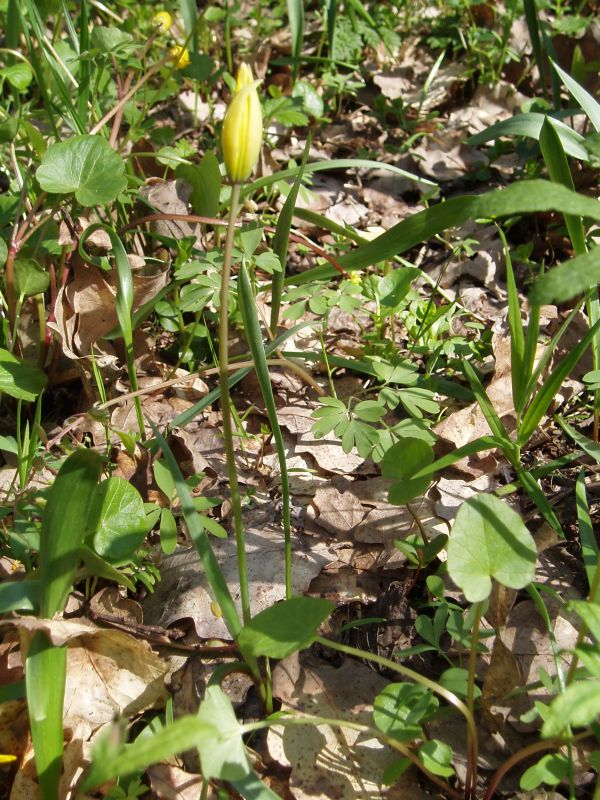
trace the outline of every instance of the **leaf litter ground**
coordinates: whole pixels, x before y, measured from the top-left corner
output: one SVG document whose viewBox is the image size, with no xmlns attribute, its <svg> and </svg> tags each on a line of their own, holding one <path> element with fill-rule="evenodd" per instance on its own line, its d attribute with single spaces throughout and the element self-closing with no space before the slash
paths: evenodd
<svg viewBox="0 0 600 800">
<path fill-rule="evenodd" d="M 295 592 L 332 599 L 339 606 L 329 623 L 331 636 L 342 636 L 342 626 L 372 617 L 380 621 L 353 629 L 350 641 L 384 656 L 424 643 L 415 626 L 425 575 L 415 575 L 393 542 L 421 529 L 429 538 L 448 533 L 459 508 L 474 493 L 493 490 L 511 479 L 509 467 L 497 452 L 466 458 L 442 475 L 409 509 L 388 503 L 389 484 L 373 462 L 343 448 L 336 436 L 314 437 L 311 414 L 318 406 L 316 389 L 299 375 L 275 369 L 273 379 L 293 492 Z M 65 727 L 70 730 L 63 790 L 65 798 L 85 764 L 91 741 L 117 715 L 132 716 L 165 703 L 165 676 L 178 712 L 195 711 L 217 655 L 228 647 L 226 631 L 184 531 L 179 531 L 177 549 L 157 562 L 162 578 L 151 595 L 128 599 L 114 589 L 112 599 L 74 595 L 64 620 L 44 623 L 53 641 L 70 643 Z M 531 600 L 507 589 L 493 593 L 487 624 L 490 635 L 480 666 L 485 711 L 481 724 L 483 770 L 495 770 L 510 753 L 528 743 L 533 725 L 520 721 L 533 702 L 530 694 L 502 700 L 516 687 L 536 681 L 541 667 L 552 673 L 556 649 L 573 647 L 578 628 L 556 604 L 549 603 L 554 647 Z M 393 754 L 376 741 L 323 726 L 271 730 L 266 740 L 253 742 L 255 767 L 275 790 L 297 800 L 326 797 L 422 799 L 429 796 L 412 770 L 392 787 L 382 789 L 382 778 Z M 514 424 L 502 248 L 495 228 L 466 225 L 455 234 L 457 240 L 475 237 L 470 252 L 451 256 L 433 243 L 414 254 L 420 268 L 466 311 L 457 330 L 467 319 L 490 331 L 488 395 L 509 432 Z M 248 534 L 252 609 L 255 614 L 284 597 L 279 470 L 256 384 L 250 375 L 234 394 L 245 432 L 238 454 L 238 474 L 249 499 L 244 516 Z M 400 165 L 438 183 L 447 198 L 466 190 L 475 170 L 487 166 L 485 153 L 464 143 L 467 136 L 512 113 L 523 99 L 509 82 L 499 82 L 493 91 L 479 87 L 465 103 L 461 65 L 450 64 L 442 73 L 422 112 L 434 111 L 443 129 L 423 138 Z M 318 649 L 308 655 L 287 657 L 274 668 L 274 692 L 283 707 L 369 722 L 371 703 L 391 677 L 349 658 L 341 661 Z M 415 185 L 381 170 L 362 175 L 320 172 L 307 207 L 367 235 L 377 234 L 424 206 Z M 115 325 L 114 290 L 99 271 L 85 267 L 59 296 L 55 328 L 87 391 L 91 378 L 81 367 L 80 357 Z M 170 442 L 186 475 L 204 474 L 197 493 L 215 500 L 214 512 L 225 526 L 230 516 L 218 409 L 209 406 L 196 421 L 173 433 Z M 314 141 L 310 156 L 318 160 L 346 157 L 376 144 L 380 158 L 395 133 L 359 109 L 333 120 Z M 570 542 L 558 542 L 524 500 L 521 512 L 538 534 L 538 577 L 564 598 L 578 599 L 585 594 L 582 566 Z M 25 752 L 25 766 L 13 784 L 11 799 L 37 796 L 22 703 L 1 705 L 0 752 Z M 197 759 L 191 755 L 151 768 L 147 779 L 156 798 L 197 797 L 200 790 Z M 325 335 L 326 354 L 342 358 L 362 353 L 365 334 L 373 332 L 369 316 L 332 309 Z M 439 452 L 455 449 L 491 431 L 478 405 L 446 409 L 436 428 Z M 191 407 L 208 390 L 208 381 L 149 391 L 143 398 L 144 415 L 162 427 Z M 386 98 L 419 96 L 430 66 L 422 52 L 413 50 L 397 69 L 374 71 L 373 84 Z M 115 434 L 113 455 L 117 471 L 141 491 L 144 498 L 166 508 L 171 500 L 157 487 L 147 455 L 126 455 Z M 257 712 L 250 682 L 240 679 L 225 683 L 239 716 L 250 720 Z M 163 374 L 160 349 L 148 334 L 136 349 L 140 374 Z M 0 648 L 2 684 L 19 678 L 18 640 L 7 635 Z M 152 195 L 153 207 L 166 212 L 189 210 L 175 182 L 168 182 Z M 340 368 L 333 377 L 338 398 L 345 399 L 365 387 L 365 376 Z M 218 542 L 215 549 L 236 600 L 235 556 L 231 539 Z M 164 285 L 167 275 L 139 275 L 136 285 L 136 308 Z M 561 446 L 548 420 L 534 446 L 538 462 Z M 136 425 L 132 405 L 126 401 L 110 411 L 112 429 L 123 431 Z M 271 156 L 282 163 L 301 154 L 303 142 L 283 136 Z M 434 677 L 440 672 L 439 656 L 420 652 L 405 662 Z M 451 741 L 459 757 L 462 733 L 441 721 L 430 735 Z M 500 184 L 511 177 L 516 163 L 512 155 L 494 163 L 493 179 Z M 299 271 L 314 264 L 314 255 L 292 245 L 290 267 Z M 73 433 L 102 437 L 104 428 L 82 414 Z M 330 235 L 296 219 L 297 228 L 323 245 L 331 241 Z M 101 367 L 118 373 L 119 355 L 109 342 Z M 33 621 L 22 617 L 13 621 L 25 648 Z M 543 321 L 550 335 L 561 315 L 555 308 L 545 308 Z M 327 379 L 320 365 L 311 372 L 312 384 L 327 392 Z M 558 400 L 564 403 L 582 387 L 573 377 Z M 15 470 L 8 465 L 0 471 L 0 483 L 7 489 Z M 461 593 L 448 582 L 445 595 L 461 603 Z M 289 349 L 314 345 L 306 335 Z M 563 502 L 559 487 L 546 486 L 548 493 Z M 401 328 L 394 333 L 401 348 L 407 344 Z M 502 790 L 517 797 L 509 776 Z M 88 616 L 108 629 L 81 621 Z M 315 319 L 309 309 L 302 319 Z M 542 686 L 534 699 L 545 697 Z"/>
</svg>

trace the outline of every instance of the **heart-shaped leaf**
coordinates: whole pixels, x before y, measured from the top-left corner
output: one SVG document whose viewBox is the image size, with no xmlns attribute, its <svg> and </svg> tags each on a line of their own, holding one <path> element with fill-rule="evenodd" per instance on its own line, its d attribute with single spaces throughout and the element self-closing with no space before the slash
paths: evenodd
<svg viewBox="0 0 600 800">
<path fill-rule="evenodd" d="M 23 362 L 4 349 L 0 349 L 0 393 L 5 393 L 15 398 L 31 402 L 41 393 L 46 384 L 47 378 L 44 372 L 36 367 Z"/>
<path fill-rule="evenodd" d="M 77 200 L 84 206 L 102 205 L 111 202 L 125 187 L 127 182 L 124 175 L 125 165 L 122 159 L 102 137 L 95 135 L 80 135 L 52 145 L 48 148 L 36 173 L 40 185 L 45 191 L 57 194 L 65 194 L 74 193 Z"/>
<path fill-rule="evenodd" d="M 426 491 L 431 481 L 431 477 L 411 478 L 416 474 L 433 462 L 434 455 L 431 445 L 421 439 L 407 437 L 402 439 L 390 448 L 385 454 L 381 464 L 382 473 L 383 477 L 396 479 L 389 492 L 389 502 L 402 506 Z"/>
<path fill-rule="evenodd" d="M 250 652 L 255 656 L 266 656 L 279 659 L 285 658 L 292 653 L 310 646 L 316 637 L 319 626 L 335 607 L 331 602 L 317 598 L 303 597 L 295 597 L 277 604 L 256 615 L 240 632 L 238 642 L 243 651 Z"/>
<path fill-rule="evenodd" d="M 516 589 L 522 588 L 532 581 L 535 573 L 536 549 L 533 539 L 519 515 L 506 503 L 493 495 L 478 494 L 466 501 L 459 510 L 453 526 L 448 547 L 448 572 L 453 581 L 460 587 L 469 602 L 477 602 L 489 597 L 493 578 L 503 585 Z"/>
<path fill-rule="evenodd" d="M 98 523 L 93 539 L 94 547 L 97 553 L 108 560 L 118 561 L 133 553 L 142 542 L 148 530 L 148 526 L 143 501 L 136 488 L 122 478 L 113 477 L 106 480 L 99 486 L 97 500 L 99 511 Z"/>
<path fill-rule="evenodd" d="M 35 259 L 17 259 L 14 264 L 15 282 L 15 287 L 17 294 L 21 297 L 27 297 L 33 295 L 44 293 L 49 285 L 49 274 Z"/>
</svg>

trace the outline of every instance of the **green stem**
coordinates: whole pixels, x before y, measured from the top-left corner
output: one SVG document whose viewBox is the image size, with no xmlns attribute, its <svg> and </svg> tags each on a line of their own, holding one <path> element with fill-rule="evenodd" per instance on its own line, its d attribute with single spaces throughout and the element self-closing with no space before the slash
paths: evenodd
<svg viewBox="0 0 600 800">
<path fill-rule="evenodd" d="M 483 601 L 481 601 L 475 604 L 475 617 L 473 623 L 469 659 L 467 693 L 467 706 L 472 717 L 474 714 L 474 693 L 476 673 L 477 651 L 479 632 L 479 627 L 484 607 Z M 478 766 L 478 738 L 469 735 L 468 740 L 468 752 L 467 765 L 466 788 L 469 797 L 475 797 Z"/>
<path fill-rule="evenodd" d="M 219 338 L 218 356 L 219 360 L 219 381 L 224 443 L 234 522 L 242 614 L 244 625 L 251 619 L 245 543 L 240 494 L 235 463 L 235 454 L 230 406 L 231 401 L 228 382 L 228 299 L 234 234 L 239 205 L 240 184 L 233 184 L 221 279 L 220 303 Z"/>
<path fill-rule="evenodd" d="M 466 720 L 469 742 L 478 742 L 477 731 L 473 715 L 468 707 L 452 692 L 435 682 L 403 665 L 381 656 L 327 639 L 323 637 L 317 636 L 315 641 L 322 645 L 362 660 L 367 659 L 398 673 L 434 692 L 456 708 Z"/>
</svg>

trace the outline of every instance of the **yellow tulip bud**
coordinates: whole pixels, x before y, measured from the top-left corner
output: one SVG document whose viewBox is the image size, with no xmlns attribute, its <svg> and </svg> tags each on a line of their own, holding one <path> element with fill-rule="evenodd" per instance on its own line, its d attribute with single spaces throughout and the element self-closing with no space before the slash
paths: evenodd
<svg viewBox="0 0 600 800">
<path fill-rule="evenodd" d="M 174 62 L 177 69 L 185 69 L 190 63 L 190 55 L 188 49 L 179 45 L 177 45 L 169 49 L 171 60 Z"/>
<path fill-rule="evenodd" d="M 152 19 L 152 23 L 157 27 L 163 32 L 169 31 L 173 24 L 173 20 L 170 14 L 166 11 L 160 11 L 155 14 Z"/>
<path fill-rule="evenodd" d="M 242 183 L 248 179 L 254 168 L 260 152 L 262 141 L 262 112 L 260 102 L 256 88 L 260 82 L 254 80 L 249 65 L 242 64 L 237 74 L 236 87 L 223 124 L 221 140 L 224 160 L 228 176 L 232 183 Z"/>
</svg>

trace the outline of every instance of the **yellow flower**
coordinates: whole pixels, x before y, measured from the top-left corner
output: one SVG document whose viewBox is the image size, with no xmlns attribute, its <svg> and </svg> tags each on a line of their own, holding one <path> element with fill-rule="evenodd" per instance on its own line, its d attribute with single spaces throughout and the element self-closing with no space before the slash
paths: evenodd
<svg viewBox="0 0 600 800">
<path fill-rule="evenodd" d="M 256 88 L 260 82 L 254 80 L 249 66 L 243 63 L 238 71 L 235 91 L 224 120 L 221 139 L 224 161 L 228 176 L 232 183 L 242 183 L 248 179 L 253 170 L 258 158 L 262 143 L 262 112 L 260 102 Z"/>
<path fill-rule="evenodd" d="M 169 31 L 173 24 L 173 20 L 169 12 L 165 11 L 160 11 L 155 14 L 152 19 L 153 26 L 159 27 L 162 32 L 166 32 Z"/>
<path fill-rule="evenodd" d="M 362 285 L 362 272 L 355 270 L 348 273 L 348 281 L 354 285 Z"/>
<path fill-rule="evenodd" d="M 175 64 L 176 68 L 181 70 L 186 68 L 190 63 L 190 55 L 188 49 L 179 45 L 171 47 L 169 51 L 171 59 Z"/>
</svg>

